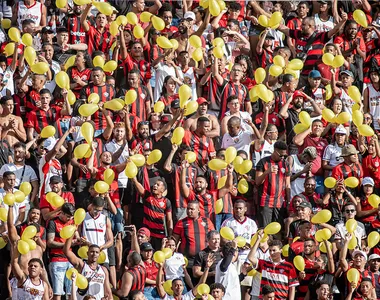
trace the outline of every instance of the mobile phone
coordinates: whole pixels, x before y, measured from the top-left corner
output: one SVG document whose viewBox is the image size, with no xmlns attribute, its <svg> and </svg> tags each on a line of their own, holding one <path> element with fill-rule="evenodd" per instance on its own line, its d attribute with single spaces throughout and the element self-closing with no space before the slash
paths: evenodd
<svg viewBox="0 0 380 300">
<path fill-rule="evenodd" d="M 124 231 L 132 232 L 131 231 L 133 230 L 133 226 L 129 225 L 130 226 L 124 226 Z"/>
</svg>

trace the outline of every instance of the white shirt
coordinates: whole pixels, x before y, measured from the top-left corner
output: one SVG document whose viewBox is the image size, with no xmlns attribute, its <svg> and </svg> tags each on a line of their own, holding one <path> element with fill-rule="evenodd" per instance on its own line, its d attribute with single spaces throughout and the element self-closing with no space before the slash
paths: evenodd
<svg viewBox="0 0 380 300">
<path fill-rule="evenodd" d="M 119 145 L 113 138 L 113 140 L 105 145 L 105 151 L 109 151 L 110 153 L 114 153 L 118 151 L 120 149 L 121 145 Z M 119 188 L 127 188 L 128 178 L 125 174 L 124 170 L 118 174 L 118 184 Z M 129 151 L 127 143 L 123 151 L 120 156 L 114 163 L 114 165 L 120 164 L 126 161 L 126 160 L 129 156 Z"/>
<path fill-rule="evenodd" d="M 170 75 L 171 76 L 176 77 L 176 73 L 174 67 L 163 63 L 164 62 L 160 62 L 156 67 L 155 72 L 156 70 L 156 77 L 154 93 L 154 103 L 157 102 L 161 95 L 163 85 L 165 77 Z M 180 78 L 183 79 L 182 70 L 178 67 L 176 68 L 178 69 L 180 76 L 181 74 Z"/>
<path fill-rule="evenodd" d="M 55 159 L 56 158 L 51 159 L 47 164 L 46 161 L 46 155 L 42 156 L 39 162 L 39 174 L 41 183 L 40 184 L 40 196 L 42 192 L 44 194 L 51 192 L 51 189 L 49 184 L 51 176 L 62 176 L 62 168 L 60 163 L 59 160 Z"/>
<path fill-rule="evenodd" d="M 328 161 L 330 166 L 334 167 L 338 165 L 343 162 L 343 158 L 341 157 L 342 147 L 339 147 L 335 142 L 334 144 L 330 144 L 325 148 L 322 161 L 323 160 L 326 161 Z"/>
<path fill-rule="evenodd" d="M 21 203 L 14 202 L 13 209 L 14 224 L 15 224 L 19 216 L 20 212 L 20 210 L 25 209 L 25 201 Z M 2 187 L 0 190 L 0 207 L 5 208 L 6 208 L 8 212 L 9 208 L 9 206 L 8 205 L 4 203 L 3 199 L 6 194 L 5 190 Z M 18 190 L 14 188 L 13 191 L 13 193 L 17 191 L 19 191 Z"/>
<path fill-rule="evenodd" d="M 14 81 L 13 79 L 14 71 L 11 70 L 10 66 L 8 66 L 4 72 L 3 77 L 3 83 L 5 83 L 5 87 L 4 88 L 10 91 L 12 96 L 15 92 L 14 91 Z"/>
<path fill-rule="evenodd" d="M 366 232 L 363 223 L 362 223 L 358 221 L 357 223 L 357 227 L 354 232 L 354 234 L 357 240 L 357 244 L 360 249 L 362 248 L 361 246 L 361 242 L 362 240 L 367 238 Z M 336 226 L 336 231 L 335 236 L 334 236 L 336 240 L 341 240 L 345 237 L 348 232 L 346 228 L 345 223 L 338 223 Z"/>
<path fill-rule="evenodd" d="M 56 86 L 55 77 L 61 70 L 59 63 L 53 60 L 50 66 L 53 70 L 54 75 L 51 81 L 47 81 L 45 85 L 46 88 L 49 89 L 50 92 L 53 93 Z"/>
<path fill-rule="evenodd" d="M 185 294 L 181 296 L 181 300 L 194 300 L 195 298 L 195 297 L 192 292 L 192 290 L 191 290 Z M 175 298 L 174 297 L 167 294 L 166 294 L 162 300 L 175 300 Z"/>
<path fill-rule="evenodd" d="M 183 265 L 185 265 L 185 263 L 184 256 L 180 253 L 175 252 L 170 258 L 166 260 L 164 266 L 165 276 L 167 280 L 172 280 L 178 278 L 183 278 L 184 274 Z"/>
<path fill-rule="evenodd" d="M 231 137 L 229 133 L 228 132 L 224 134 L 222 142 L 222 148 L 226 149 L 231 146 L 235 148 L 236 148 L 237 151 L 242 150 L 243 150 L 247 153 L 249 158 L 250 149 L 250 145 L 252 141 L 252 134 L 249 132 L 243 131 L 241 130 L 238 134 L 237 136 Z"/>
<path fill-rule="evenodd" d="M 231 262 L 226 271 L 227 272 L 221 272 L 220 267 L 222 260 L 217 264 L 216 269 L 216 271 L 215 282 L 223 284 L 226 290 L 224 295 L 223 300 L 234 300 L 241 299 L 241 294 L 239 276 L 236 266 L 232 263 Z"/>
</svg>

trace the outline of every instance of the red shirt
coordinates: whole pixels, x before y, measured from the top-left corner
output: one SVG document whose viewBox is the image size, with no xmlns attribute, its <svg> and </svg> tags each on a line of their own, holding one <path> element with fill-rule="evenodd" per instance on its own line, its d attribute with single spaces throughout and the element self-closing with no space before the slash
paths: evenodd
<svg viewBox="0 0 380 300">
<path fill-rule="evenodd" d="M 119 192 L 118 183 L 118 173 L 116 170 L 115 166 L 110 166 L 110 170 L 111 169 L 114 171 L 115 177 L 112 183 L 111 183 L 109 191 L 109 195 L 116 208 L 121 208 Z M 108 168 L 104 167 L 98 167 L 98 172 L 96 175 L 96 179 L 104 181 L 104 171 Z"/>
<path fill-rule="evenodd" d="M 185 134 L 182 142 L 186 145 L 191 147 L 193 151 L 196 155 L 196 162 L 197 160 L 199 166 L 202 166 L 208 163 L 209 159 L 215 155 L 215 150 L 213 141 L 211 138 L 204 136 L 198 136 L 195 132 L 185 131 Z"/>
<path fill-rule="evenodd" d="M 363 177 L 372 177 L 375 183 L 375 187 L 378 188 L 380 187 L 380 158 L 376 156 L 372 158 L 372 155 L 367 155 L 362 161 L 363 173 L 364 173 Z"/>
<path fill-rule="evenodd" d="M 299 153 L 303 153 L 301 152 L 307 147 L 312 146 L 316 148 L 318 154 L 316 158 L 312 163 L 312 173 L 315 175 L 323 175 L 322 163 L 321 159 L 323 155 L 325 149 L 329 143 L 328 142 L 325 138 L 318 137 L 316 136 L 312 136 L 309 134 L 304 140 L 304 141 L 303 145 L 299 147 Z"/>
<path fill-rule="evenodd" d="M 68 225 L 72 225 L 74 224 L 74 220 L 73 219 L 68 221 L 69 222 L 63 223 L 58 217 L 55 218 L 49 221 L 47 228 L 47 234 L 51 234 L 54 233 L 54 240 L 55 242 L 64 243 L 66 240 L 60 237 L 60 232 L 62 228 Z M 64 255 L 63 251 L 63 247 L 61 248 L 49 248 L 49 258 L 51 262 L 68 262 L 68 258 Z"/>
<path fill-rule="evenodd" d="M 47 195 L 43 194 L 40 199 L 40 209 L 48 208 L 50 213 L 52 211 L 55 209 L 48 201 L 47 202 L 46 196 Z M 70 203 L 74 205 L 75 207 L 75 202 L 73 194 L 70 192 L 62 192 L 62 194 L 60 195 L 65 201 L 65 203 Z"/>
<path fill-rule="evenodd" d="M 57 107 L 55 108 L 51 108 L 47 111 L 40 109 L 30 112 L 27 116 L 27 121 L 25 127 L 29 128 L 33 128 L 35 129 L 37 133 L 41 133 L 41 130 L 45 127 L 49 125 L 54 125 L 60 116 L 60 113 L 61 109 Z"/>
<path fill-rule="evenodd" d="M 114 41 L 114 38 L 107 29 L 102 33 L 95 27 L 90 25 L 90 29 L 87 33 L 88 37 L 88 50 L 87 50 L 90 55 L 95 51 L 101 51 L 107 55 Z"/>
</svg>

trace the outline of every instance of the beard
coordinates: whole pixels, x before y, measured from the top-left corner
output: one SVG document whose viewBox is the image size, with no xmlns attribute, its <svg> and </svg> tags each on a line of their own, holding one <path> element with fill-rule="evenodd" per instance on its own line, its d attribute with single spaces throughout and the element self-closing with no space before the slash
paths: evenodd
<svg viewBox="0 0 380 300">
<path fill-rule="evenodd" d="M 296 102 L 294 105 L 294 107 L 298 109 L 302 108 L 303 104 L 304 103 Z"/>
</svg>

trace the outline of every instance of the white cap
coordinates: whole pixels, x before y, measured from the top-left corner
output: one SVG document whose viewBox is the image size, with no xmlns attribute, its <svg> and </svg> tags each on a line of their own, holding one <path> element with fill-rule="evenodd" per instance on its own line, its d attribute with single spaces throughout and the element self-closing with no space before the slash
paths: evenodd
<svg viewBox="0 0 380 300">
<path fill-rule="evenodd" d="M 369 185 L 374 186 L 375 184 L 374 185 L 374 180 L 370 177 L 365 177 L 362 182 L 362 186 Z"/>
<path fill-rule="evenodd" d="M 346 136 L 347 132 L 344 126 L 342 125 L 340 125 L 336 127 L 335 134 L 345 134 Z"/>
<path fill-rule="evenodd" d="M 357 254 L 358 254 L 362 255 L 367 262 L 367 255 L 364 251 L 360 250 L 354 250 L 352 254 L 353 259 Z"/>
<path fill-rule="evenodd" d="M 369 261 L 372 260 L 376 259 L 380 259 L 380 255 L 376 254 L 371 254 L 368 259 Z"/>
<path fill-rule="evenodd" d="M 184 19 L 189 19 L 187 18 L 194 20 L 196 19 L 195 16 L 194 12 L 190 11 L 186 12 L 184 15 Z"/>
<path fill-rule="evenodd" d="M 51 151 L 54 147 L 57 141 L 54 137 L 50 137 L 46 139 L 43 144 L 43 147 L 49 151 Z"/>
</svg>

